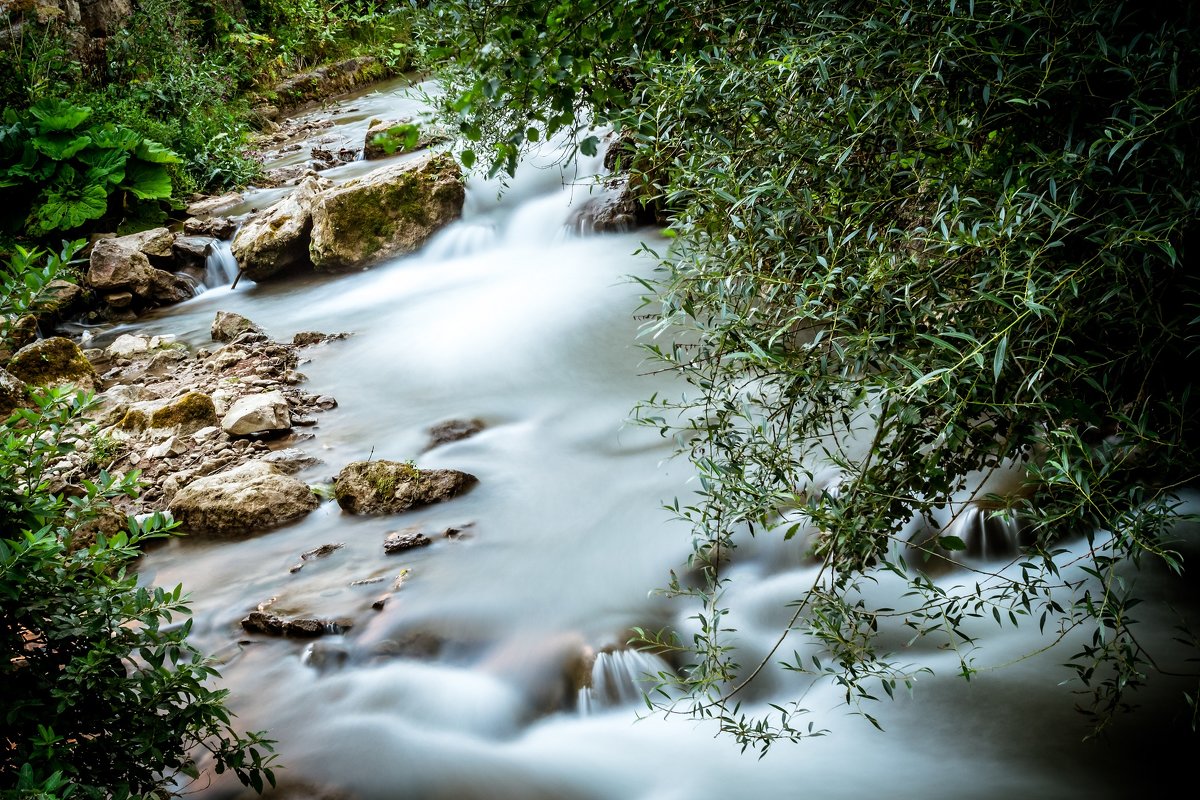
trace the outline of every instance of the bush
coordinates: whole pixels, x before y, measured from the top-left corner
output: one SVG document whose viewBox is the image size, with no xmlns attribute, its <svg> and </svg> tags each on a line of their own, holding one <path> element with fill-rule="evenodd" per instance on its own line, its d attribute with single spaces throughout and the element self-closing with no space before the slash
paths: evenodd
<svg viewBox="0 0 1200 800">
<path fill-rule="evenodd" d="M 137 494 L 137 474 L 114 476 L 102 471 L 97 479 L 67 490 L 56 485 L 57 463 L 74 449 L 92 399 L 66 390 L 32 391 L 32 408 L 19 409 L 0 425 L 0 671 L 3 725 L 0 735 L 0 791 L 4 796 L 125 798 L 175 790 L 181 777 L 198 775 L 191 755 L 199 748 L 212 753 L 216 771 L 233 770 L 243 783 L 261 790 L 264 781 L 274 784 L 269 743 L 260 733 L 240 734 L 233 728 L 224 701 L 227 692 L 205 685 L 218 674 L 187 639 L 191 625 L 183 589 L 139 587 L 133 568 L 143 543 L 167 535 L 172 525 L 158 514 L 107 536 L 95 524 L 112 499 Z M 28 272 L 30 279 L 7 281 L 1 311 L 27 309 L 66 258 L 55 258 L 48 269 Z"/>
<path fill-rule="evenodd" d="M 674 507 L 694 524 L 700 588 L 672 584 L 702 605 L 700 631 L 691 642 L 657 642 L 694 655 L 682 682 L 700 716 L 715 718 L 747 744 L 804 736 L 785 709 L 768 721 L 739 716 L 735 697 L 745 676 L 722 628 L 725 560 L 748 535 L 800 537 L 828 577 L 794 602 L 789 634 L 821 649 L 818 662 L 790 660 L 786 668 L 843 686 L 854 705 L 912 679 L 895 655 L 877 647 L 879 626 L 892 619 L 961 653 L 961 675 L 975 674 L 974 648 L 963 627 L 978 616 L 1082 635 L 1084 645 L 1064 658 L 1097 725 L 1103 726 L 1153 670 L 1130 611 L 1139 600 L 1119 574 L 1145 558 L 1182 570 L 1171 536 L 1180 517 L 1174 492 L 1200 475 L 1200 414 L 1193 389 L 1200 333 L 1200 272 L 1194 266 L 1200 187 L 1196 162 L 1200 130 L 1200 17 L 1192 5 L 996 0 L 801 1 L 788 3 L 539 2 L 482 11 L 463 1 L 437 4 L 459 63 L 445 108 L 493 169 L 512 168 L 521 147 L 561 127 L 578 132 L 584 149 L 595 144 L 588 119 L 622 127 L 636 183 L 670 211 L 672 243 L 650 301 L 662 308 L 655 332 L 679 332 L 695 346 L 652 350 L 695 386 L 695 403 L 647 403 L 643 420 L 677 434 L 700 473 L 702 491 Z M 938 521 L 979 477 L 1011 467 L 1019 474 L 1007 491 L 972 499 L 991 521 L 1018 521 L 1027 547 L 1009 567 L 962 559 L 964 543 Z M 912 589 L 903 609 L 875 609 L 856 597 L 882 570 L 903 576 Z M 1084 536 L 1093 545 L 1068 581 L 1058 542 Z M 960 588 L 950 591 L 924 574 L 940 565 L 966 571 Z M 833 488 L 813 479 L 818 465 L 839 471 Z"/>
</svg>

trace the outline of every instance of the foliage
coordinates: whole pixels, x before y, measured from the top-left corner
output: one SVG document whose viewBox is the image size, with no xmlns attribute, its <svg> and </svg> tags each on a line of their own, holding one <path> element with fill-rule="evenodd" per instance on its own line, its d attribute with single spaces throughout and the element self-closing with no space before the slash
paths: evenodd
<svg viewBox="0 0 1200 800">
<path fill-rule="evenodd" d="M 139 202 L 169 199 L 173 188 L 165 166 L 180 161 L 174 153 L 129 129 L 110 125 L 86 124 L 92 115 L 92 109 L 57 100 L 43 100 L 30 107 L 24 115 L 6 112 L 0 132 L 0 199 L 24 217 L 27 230 L 36 235 L 78 229 L 86 223 L 112 213 L 119 218 L 134 210 Z"/>
<path fill-rule="evenodd" d="M 80 424 L 94 400 L 84 394 L 58 389 L 31 392 L 32 408 L 19 408 L 0 427 L 0 670 L 4 691 L 0 745 L 0 794 L 16 797 L 135 798 L 171 789 L 180 776 L 197 776 L 191 755 L 198 747 L 212 754 L 216 771 L 233 770 L 242 782 L 261 790 L 264 780 L 274 784 L 269 741 L 257 734 L 236 733 L 223 704 L 226 692 L 205 685 L 216 673 L 206 659 L 186 641 L 191 625 L 183 590 L 139 587 L 132 566 L 143 543 L 166 535 L 172 525 L 157 514 L 142 522 L 129 520 L 128 530 L 106 535 L 97 524 L 113 498 L 137 494 L 137 474 L 111 475 L 104 471 L 73 494 L 52 491 L 61 460 L 75 449 Z M 6 310 L 34 308 L 36 294 L 70 256 L 70 250 L 27 283 L 7 283 L 0 304 Z"/>
<path fill-rule="evenodd" d="M 650 286 L 662 312 L 651 332 L 689 343 L 650 349 L 696 388 L 696 397 L 673 403 L 656 398 L 639 410 L 644 421 L 677 435 L 699 471 L 701 492 L 673 509 L 694 524 L 696 585 L 677 579 L 669 592 L 696 597 L 702 608 L 690 644 L 668 635 L 651 642 L 695 657 L 680 679 L 696 716 L 716 718 L 746 745 L 807 735 L 783 706 L 770 721 L 739 713 L 735 697 L 757 668 L 739 664 L 723 625 L 726 564 L 749 534 L 794 538 L 820 566 L 820 579 L 796 602 L 786 636 L 807 637 L 820 656 L 787 661 L 787 668 L 838 684 L 853 704 L 911 682 L 912 674 L 877 642 L 881 624 L 905 626 L 958 652 L 963 677 L 975 675 L 973 620 L 1041 625 L 1053 642 L 1084 642 L 1066 660 L 1089 699 L 1082 707 L 1102 727 L 1155 668 L 1135 633 L 1134 596 L 1121 571 L 1150 558 L 1181 571 L 1171 532 L 1181 518 L 1174 491 L 1197 482 L 1198 411 L 1192 389 L 1200 321 L 1200 277 L 1192 250 L 1199 216 L 1200 68 L 1196 9 L 1117 2 L 836 0 L 777 4 L 584 0 L 579 3 L 447 2 L 439 12 L 454 87 L 445 108 L 493 170 L 513 169 L 523 147 L 560 128 L 575 132 L 583 150 L 596 146 L 590 122 L 621 127 L 632 177 L 672 213 L 662 280 Z M 1020 522 L 1025 546 L 1009 565 L 985 562 L 945 523 L 972 510 Z M 863 601 L 858 590 L 887 572 L 909 582 L 906 608 L 878 609 Z M 1083 537 L 1090 544 L 1080 562 L 1068 564 L 1061 541 Z M 949 567 L 965 577 L 954 589 L 926 574 Z"/>
</svg>

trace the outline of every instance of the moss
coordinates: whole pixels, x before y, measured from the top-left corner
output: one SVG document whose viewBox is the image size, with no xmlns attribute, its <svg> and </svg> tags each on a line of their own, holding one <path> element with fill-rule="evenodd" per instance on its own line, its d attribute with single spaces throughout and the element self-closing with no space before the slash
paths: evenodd
<svg viewBox="0 0 1200 800">
<path fill-rule="evenodd" d="M 117 429 L 127 431 L 136 432 L 144 430 L 149 427 L 150 421 L 149 416 L 143 411 L 136 409 L 131 409 L 113 426 Z"/>
<path fill-rule="evenodd" d="M 7 368 L 16 377 L 33 386 L 75 384 L 85 388 L 93 388 L 96 377 L 94 368 L 74 342 L 63 337 L 54 337 L 29 344 L 16 353 Z"/>
<path fill-rule="evenodd" d="M 157 428 L 179 427 L 194 430 L 218 424 L 215 407 L 212 400 L 208 395 L 192 391 L 153 412 L 149 419 L 150 426 Z"/>
</svg>

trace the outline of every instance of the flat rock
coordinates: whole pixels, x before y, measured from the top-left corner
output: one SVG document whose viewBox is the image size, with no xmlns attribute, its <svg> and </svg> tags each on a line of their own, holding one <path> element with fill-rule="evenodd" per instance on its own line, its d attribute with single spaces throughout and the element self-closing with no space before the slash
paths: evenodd
<svg viewBox="0 0 1200 800">
<path fill-rule="evenodd" d="M 430 545 L 432 540 L 417 529 L 407 529 L 402 531 L 392 532 L 388 534 L 383 544 L 384 551 L 389 554 L 400 552 L 406 550 Z"/>
</svg>

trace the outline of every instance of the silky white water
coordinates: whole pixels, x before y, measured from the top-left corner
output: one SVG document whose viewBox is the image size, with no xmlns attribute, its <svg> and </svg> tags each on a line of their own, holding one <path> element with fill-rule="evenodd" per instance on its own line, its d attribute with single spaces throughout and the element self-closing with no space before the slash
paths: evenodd
<svg viewBox="0 0 1200 800">
<path fill-rule="evenodd" d="M 499 200 L 496 184 L 472 179 L 464 217 L 419 252 L 358 274 L 215 289 L 131 329 L 174 333 L 195 346 L 204 345 L 216 310 L 240 311 L 282 340 L 301 330 L 350 331 L 352 337 L 305 350 L 306 390 L 339 399 L 300 446 L 325 462 L 300 476 L 313 484 L 329 480 L 347 462 L 372 456 L 466 470 L 481 480 L 470 493 L 447 503 L 393 517 L 352 517 L 330 502 L 297 524 L 236 541 L 173 541 L 148 553 L 140 568 L 144 583 L 183 583 L 193 596 L 196 644 L 217 656 L 241 728 L 266 730 L 279 742 L 281 797 L 711 799 L 750 797 L 1122 798 L 1156 774 L 1190 769 L 1180 686 L 1158 677 L 1142 711 L 1124 719 L 1111 741 L 1082 743 L 1086 723 L 1073 712 L 1067 648 L 983 672 L 968 683 L 957 677 L 958 654 L 907 640 L 901 630 L 882 632 L 901 659 L 936 670 L 918 680 L 915 695 L 869 704 L 886 733 L 851 714 L 836 686 L 808 688 L 803 702 L 825 737 L 776 746 L 764 760 L 688 717 L 639 719 L 634 658 L 601 652 L 592 680 L 627 679 L 601 702 L 581 696 L 567 677 L 581 653 L 624 643 L 632 626 L 689 628 L 694 607 L 653 594 L 690 553 L 689 530 L 660 506 L 694 491 L 690 468 L 655 431 L 628 423 L 632 407 L 655 392 L 679 395 L 685 388 L 643 361 L 637 338 L 640 289 L 628 276 L 652 274 L 652 258 L 632 255 L 642 242 L 663 246 L 654 231 L 585 237 L 571 233 L 571 221 L 599 164 L 594 158 L 563 169 L 544 160 L 526 164 Z M 802 558 L 800 537 L 789 543 L 756 540 L 739 553 L 726 603 L 743 665 L 767 655 L 816 569 Z M 245 613 L 273 597 L 277 611 L 352 619 L 349 631 L 312 642 L 247 636 L 238 625 Z M 1169 639 L 1168 601 L 1194 615 L 1196 587 L 1152 566 L 1140 580 L 1152 601 L 1143 607 L 1150 639 Z M 981 666 L 1005 664 L 1040 646 L 1035 624 L 1001 628 L 981 620 Z M 747 708 L 791 700 L 805 686 L 783 670 L 768 668 L 742 697 Z M 422 453 L 429 426 L 452 418 L 480 418 L 488 427 L 473 437 Z M 416 524 L 435 538 L 434 545 L 387 557 L 381 547 L 386 533 Z M 201 799 L 250 795 L 233 780 L 208 776 L 192 788 Z M 884 578 L 868 600 L 898 606 L 904 585 Z M 328 542 L 346 546 L 291 573 L 300 553 Z M 380 611 L 370 606 L 403 568 L 408 580 Z M 772 660 L 815 651 L 793 636 Z M 438 537 L 436 531 L 469 525 L 457 540 Z M 349 585 L 380 576 L 385 583 Z"/>
</svg>

